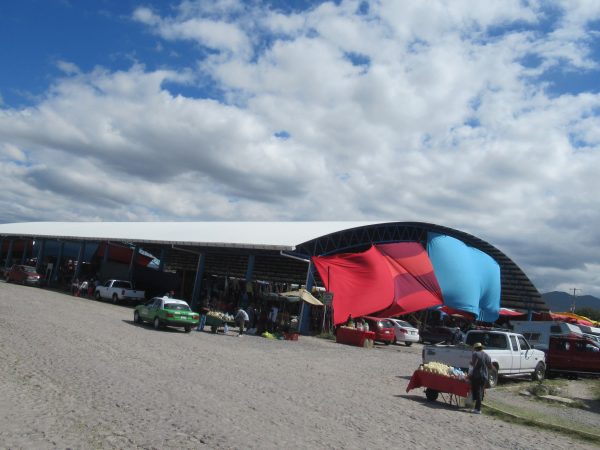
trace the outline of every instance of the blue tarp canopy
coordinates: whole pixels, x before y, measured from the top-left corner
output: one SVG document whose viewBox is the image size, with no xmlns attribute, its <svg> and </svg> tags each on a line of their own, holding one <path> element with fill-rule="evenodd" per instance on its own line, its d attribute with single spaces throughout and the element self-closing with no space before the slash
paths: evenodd
<svg viewBox="0 0 600 450">
<path fill-rule="evenodd" d="M 468 312 L 474 314 L 480 321 L 489 322 L 495 322 L 499 317 L 501 285 L 500 268 L 497 262 L 487 254 L 464 243 L 452 237 L 430 232 L 428 236 L 427 250 L 443 295 L 444 304 L 450 308 Z"/>
</svg>

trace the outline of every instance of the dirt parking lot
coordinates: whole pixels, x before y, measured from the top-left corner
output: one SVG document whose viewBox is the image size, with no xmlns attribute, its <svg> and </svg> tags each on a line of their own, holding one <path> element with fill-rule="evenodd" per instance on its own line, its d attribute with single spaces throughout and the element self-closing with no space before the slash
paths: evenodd
<svg viewBox="0 0 600 450">
<path fill-rule="evenodd" d="M 372 350 L 340 345 L 329 341 L 301 336 L 299 341 L 275 341 L 253 336 L 236 337 L 174 330 L 159 331 L 132 323 L 132 308 L 78 298 L 41 289 L 0 283 L 0 448 L 159 448 L 257 448 L 343 449 L 410 448 L 445 449 L 463 447 L 520 449 L 547 448 L 596 448 L 550 432 L 509 424 L 487 416 L 475 416 L 438 403 L 429 404 L 420 390 L 404 392 L 410 376 L 420 362 L 420 346 L 378 346 Z"/>
</svg>

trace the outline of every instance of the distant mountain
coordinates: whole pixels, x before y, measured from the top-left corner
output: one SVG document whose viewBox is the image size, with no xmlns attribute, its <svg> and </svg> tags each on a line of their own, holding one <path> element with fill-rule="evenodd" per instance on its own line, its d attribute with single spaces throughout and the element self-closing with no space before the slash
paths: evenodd
<svg viewBox="0 0 600 450">
<path fill-rule="evenodd" d="M 572 295 L 568 293 L 556 291 L 542 294 L 542 297 L 552 312 L 565 312 L 570 311 L 574 299 Z M 587 307 L 596 309 L 600 311 L 600 299 L 590 295 L 576 295 L 576 309 L 579 308 Z"/>
</svg>

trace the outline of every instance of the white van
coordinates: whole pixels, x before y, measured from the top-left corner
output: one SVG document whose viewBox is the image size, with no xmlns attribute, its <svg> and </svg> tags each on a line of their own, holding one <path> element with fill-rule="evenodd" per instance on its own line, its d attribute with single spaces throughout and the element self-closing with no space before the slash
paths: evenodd
<svg viewBox="0 0 600 450">
<path fill-rule="evenodd" d="M 576 325 L 564 322 L 548 321 L 510 321 L 514 332 L 522 334 L 530 344 L 534 345 L 536 349 L 544 350 L 544 351 L 548 350 L 550 337 L 552 335 L 582 334 L 581 329 Z"/>
</svg>

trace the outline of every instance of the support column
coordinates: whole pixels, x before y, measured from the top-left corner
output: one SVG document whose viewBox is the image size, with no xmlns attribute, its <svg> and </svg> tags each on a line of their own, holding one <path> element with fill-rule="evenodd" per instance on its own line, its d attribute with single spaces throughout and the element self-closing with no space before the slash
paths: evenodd
<svg viewBox="0 0 600 450">
<path fill-rule="evenodd" d="M 12 256 L 14 241 L 13 239 L 10 239 L 9 242 L 8 250 L 6 259 L 5 268 L 8 269 L 12 266 Z"/>
<path fill-rule="evenodd" d="M 301 300 L 302 301 L 300 313 L 299 318 L 298 330 L 300 334 L 307 335 L 310 333 L 310 324 L 311 312 L 312 306 L 307 304 L 305 301 Z M 306 281 L 306 290 L 310 293 L 314 284 L 314 266 L 311 260 L 308 266 Z"/>
<path fill-rule="evenodd" d="M 26 261 L 27 249 L 30 241 L 26 239 L 26 240 L 23 241 L 23 248 L 21 258 L 21 262 L 22 266 Z"/>
<path fill-rule="evenodd" d="M 167 253 L 165 248 L 162 248 L 161 251 L 159 259 L 160 260 L 158 269 L 160 273 L 164 271 L 164 263 Z"/>
<path fill-rule="evenodd" d="M 110 243 L 111 242 L 107 241 L 105 243 L 105 248 L 103 256 L 103 263 L 107 263 L 109 259 L 110 247 Z"/>
<path fill-rule="evenodd" d="M 194 311 L 200 303 L 200 295 L 202 284 L 202 280 L 204 272 L 205 266 L 205 254 L 199 254 L 198 262 L 195 276 L 191 302 L 191 307 Z"/>
<path fill-rule="evenodd" d="M 251 254 L 248 258 L 247 268 L 245 278 L 246 285 L 245 287 L 245 291 L 242 297 L 242 303 L 241 305 L 244 309 L 248 304 L 248 297 L 249 287 L 248 285 L 252 283 L 253 279 L 253 274 L 255 263 L 255 255 Z"/>
<path fill-rule="evenodd" d="M 57 281 L 58 281 L 58 277 L 60 270 L 61 262 L 64 249 L 64 241 L 61 241 L 59 247 L 56 262 L 53 268 L 51 276 L 51 282 L 53 283 Z"/>
<path fill-rule="evenodd" d="M 44 239 L 40 239 L 39 242 L 38 256 L 37 257 L 36 270 L 39 274 L 40 273 L 43 263 L 43 261 L 45 257 L 45 250 L 46 240 Z"/>
<path fill-rule="evenodd" d="M 85 241 L 81 241 L 78 253 L 77 262 L 75 270 L 73 277 L 74 279 L 78 279 L 81 273 L 81 269 L 83 262 L 83 258 L 85 251 L 86 243 Z"/>
<path fill-rule="evenodd" d="M 134 265 L 137 260 L 137 256 L 139 253 L 139 246 L 135 245 L 132 255 L 129 267 L 128 277 L 130 282 L 133 284 L 133 275 Z"/>
</svg>

